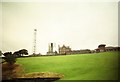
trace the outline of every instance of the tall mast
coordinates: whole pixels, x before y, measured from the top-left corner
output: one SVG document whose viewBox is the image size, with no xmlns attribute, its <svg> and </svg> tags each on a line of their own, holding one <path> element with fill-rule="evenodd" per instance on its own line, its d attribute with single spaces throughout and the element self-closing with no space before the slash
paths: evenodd
<svg viewBox="0 0 120 82">
<path fill-rule="evenodd" d="M 36 37 L 37 29 L 34 29 L 34 37 L 33 48 L 33 53 L 35 56 L 36 52 Z"/>
</svg>

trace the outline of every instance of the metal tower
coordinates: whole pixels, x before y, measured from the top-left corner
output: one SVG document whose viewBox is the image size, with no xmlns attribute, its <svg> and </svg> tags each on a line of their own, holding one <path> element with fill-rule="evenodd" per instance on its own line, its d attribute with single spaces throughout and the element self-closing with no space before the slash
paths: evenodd
<svg viewBox="0 0 120 82">
<path fill-rule="evenodd" d="M 34 37 L 33 48 L 33 53 L 35 56 L 36 50 L 36 37 L 37 29 L 34 29 Z"/>
</svg>

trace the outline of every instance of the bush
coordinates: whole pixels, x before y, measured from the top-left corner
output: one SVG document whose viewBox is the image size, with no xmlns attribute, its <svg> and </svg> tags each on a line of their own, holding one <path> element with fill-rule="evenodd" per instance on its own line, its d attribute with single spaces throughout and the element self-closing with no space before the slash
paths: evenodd
<svg viewBox="0 0 120 82">
<path fill-rule="evenodd" d="M 16 62 L 16 58 L 15 55 L 12 54 L 12 52 L 7 52 L 3 54 L 5 56 L 4 60 L 9 64 L 11 65 L 15 63 Z"/>
</svg>

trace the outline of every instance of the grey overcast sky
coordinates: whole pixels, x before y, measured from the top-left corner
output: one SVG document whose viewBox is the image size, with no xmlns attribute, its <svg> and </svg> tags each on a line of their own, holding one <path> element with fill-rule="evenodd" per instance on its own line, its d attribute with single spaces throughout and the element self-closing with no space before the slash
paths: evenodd
<svg viewBox="0 0 120 82">
<path fill-rule="evenodd" d="M 2 43 L 0 43 L 0 47 L 3 52 L 11 51 L 13 52 L 24 48 L 28 50 L 31 55 L 33 48 L 33 39 L 34 37 L 33 32 L 36 27 L 37 31 L 37 44 L 36 49 L 38 50 L 35 52 L 45 54 L 48 50 L 48 44 L 51 42 L 55 43 L 54 48 L 54 50 L 57 50 L 59 44 L 61 47 L 64 43 L 66 46 L 70 46 L 73 50 L 78 49 L 95 49 L 100 44 L 105 44 L 108 46 L 118 46 L 118 3 L 116 2 L 66 2 L 62 1 L 64 2 L 1 2 L 0 5 L 2 13 L 0 13 L 0 15 L 2 18 L 0 21 L 1 25 L 1 29 L 0 36 L 2 39 Z"/>
</svg>

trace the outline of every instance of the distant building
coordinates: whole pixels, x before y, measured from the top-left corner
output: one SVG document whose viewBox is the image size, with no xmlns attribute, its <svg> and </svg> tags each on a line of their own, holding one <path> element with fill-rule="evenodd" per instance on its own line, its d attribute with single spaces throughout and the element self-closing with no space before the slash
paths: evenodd
<svg viewBox="0 0 120 82">
<path fill-rule="evenodd" d="M 120 47 L 105 47 L 106 51 L 120 51 Z"/>
<path fill-rule="evenodd" d="M 106 51 L 105 46 L 107 45 L 104 44 L 102 44 L 98 46 L 98 49 L 101 51 L 99 52 L 103 52 Z"/>
<path fill-rule="evenodd" d="M 63 45 L 61 48 L 59 45 L 59 54 L 64 54 L 62 55 L 70 54 L 71 50 L 72 49 L 68 46 Z"/>
<path fill-rule="evenodd" d="M 97 49 L 93 50 L 87 49 L 73 50 L 68 46 L 62 45 L 64 46 L 59 47 L 61 46 L 58 46 L 58 54 L 57 51 L 53 52 L 53 43 L 50 43 L 48 46 L 48 50 L 47 55 L 62 55 L 75 54 L 82 54 L 91 53 L 100 52 L 113 51 L 120 51 L 120 47 L 106 47 L 106 45 L 104 44 L 100 44 Z"/>
<path fill-rule="evenodd" d="M 57 51 L 53 52 L 53 43 L 50 43 L 48 46 L 48 50 L 47 55 L 56 55 L 57 53 Z"/>
<path fill-rule="evenodd" d="M 73 50 L 69 53 L 74 54 L 80 54 L 91 53 L 91 50 L 89 49 L 85 49 L 81 50 Z"/>
<path fill-rule="evenodd" d="M 68 54 L 78 54 L 91 53 L 91 50 L 87 49 L 81 50 L 70 50 L 72 49 L 68 46 L 63 45 L 62 47 L 59 47 L 59 54 L 67 55 Z"/>
<path fill-rule="evenodd" d="M 101 51 L 97 48 L 98 49 L 95 49 L 96 54 L 97 53 Z"/>
<path fill-rule="evenodd" d="M 106 45 L 105 44 L 101 44 L 101 46 L 100 44 L 96 50 L 95 48 L 96 52 L 100 52 L 113 51 L 120 51 L 120 47 L 105 47 Z"/>
<path fill-rule="evenodd" d="M 96 50 L 95 48 L 96 52 L 105 52 L 105 46 L 107 45 L 103 44 L 100 44 Z"/>
</svg>

